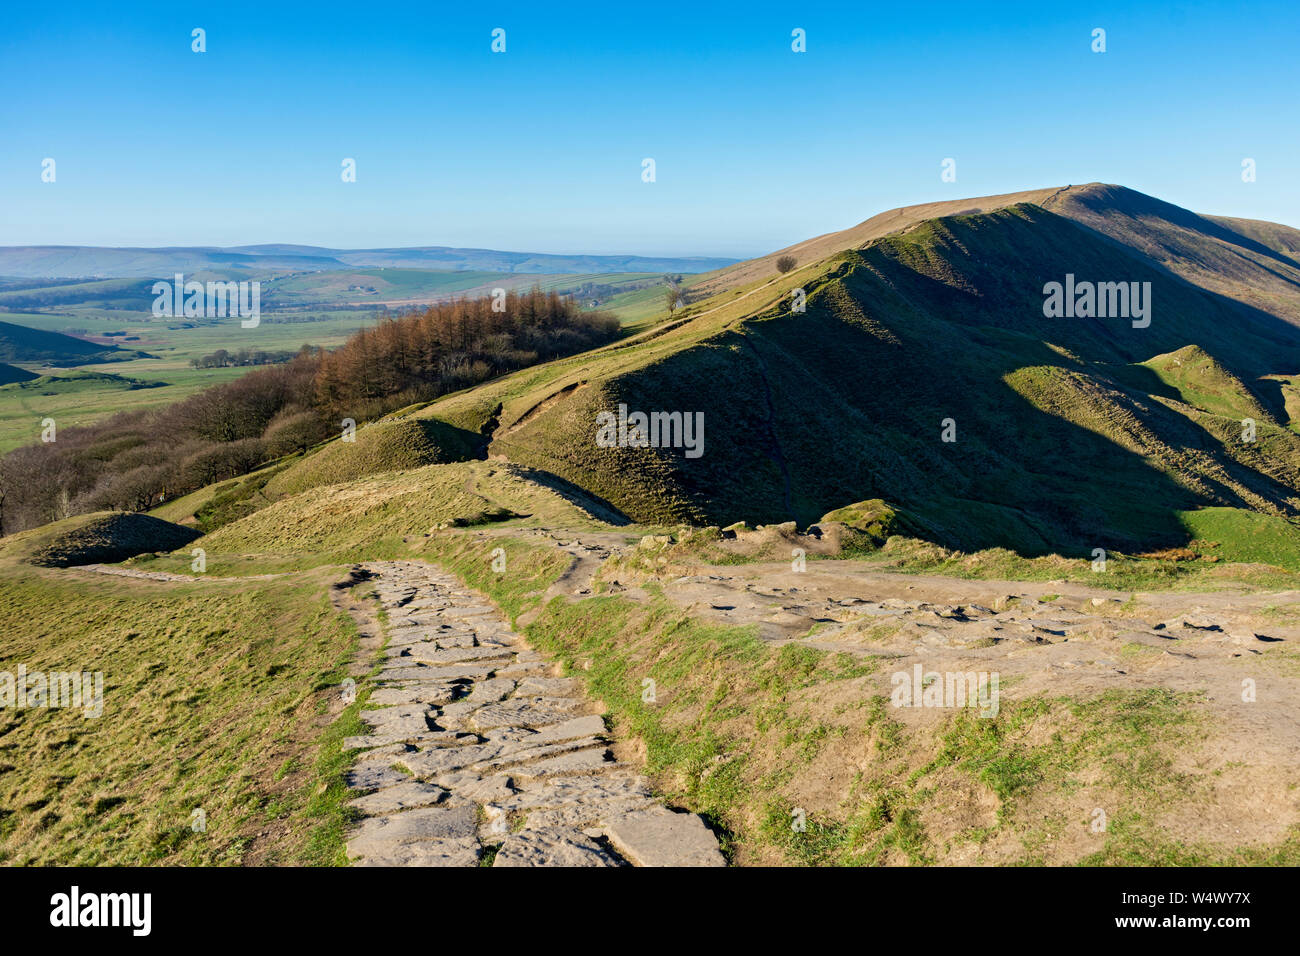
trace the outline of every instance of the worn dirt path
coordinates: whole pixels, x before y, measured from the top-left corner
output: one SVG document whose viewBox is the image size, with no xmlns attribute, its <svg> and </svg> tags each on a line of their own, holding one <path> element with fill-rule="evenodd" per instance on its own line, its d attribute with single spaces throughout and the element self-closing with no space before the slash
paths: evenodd
<svg viewBox="0 0 1300 956">
<path fill-rule="evenodd" d="M 173 583 L 210 582 L 235 583 L 253 580 L 267 580 L 287 576 L 293 572 L 281 572 L 233 577 L 206 575 L 183 574 L 170 572 L 150 571 L 142 569 L 99 564 L 74 566 L 70 570 L 90 572 L 114 576 Z"/>
</svg>

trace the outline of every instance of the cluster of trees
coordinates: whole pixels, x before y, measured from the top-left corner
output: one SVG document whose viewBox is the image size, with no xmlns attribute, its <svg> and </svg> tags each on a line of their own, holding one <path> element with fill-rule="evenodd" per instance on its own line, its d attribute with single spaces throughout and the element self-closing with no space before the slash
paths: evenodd
<svg viewBox="0 0 1300 956">
<path fill-rule="evenodd" d="M 320 407 L 361 420 L 358 410 L 368 418 L 377 407 L 394 408 L 464 388 L 511 370 L 582 351 L 613 340 L 620 330 L 616 317 L 602 313 L 583 313 L 572 299 L 534 289 L 525 293 L 514 292 L 437 304 L 417 314 L 380 320 L 375 326 L 357 333 L 341 348 L 322 356 L 317 381 L 317 402 Z"/>
<path fill-rule="evenodd" d="M 0 458 L 0 531 L 7 534 L 76 514 L 103 509 L 143 510 L 209 483 L 242 475 L 271 459 L 309 446 L 329 435 L 331 426 L 311 405 L 319 353 L 306 347 L 291 363 L 256 370 L 235 381 L 205 390 L 164 408 L 128 410 L 86 427 L 55 428 L 54 441 L 21 447 Z"/>
<path fill-rule="evenodd" d="M 221 348 L 208 355 L 192 359 L 189 364 L 196 369 L 257 366 L 284 363 L 294 358 L 295 353 L 291 351 L 269 351 L 241 348 L 235 353 Z"/>
<path fill-rule="evenodd" d="M 619 324 L 612 316 L 583 312 L 570 300 L 537 291 L 453 302 L 398 318 L 387 318 L 330 353 L 306 345 L 289 362 L 254 369 L 235 381 L 210 388 L 162 409 L 128 410 L 90 426 L 57 429 L 54 441 L 19 448 L 0 458 L 0 534 L 9 534 L 75 514 L 104 509 L 144 510 L 208 484 L 241 476 L 276 458 L 302 451 L 338 433 L 344 417 L 360 422 L 530 364 L 592 348 L 616 338 Z"/>
</svg>

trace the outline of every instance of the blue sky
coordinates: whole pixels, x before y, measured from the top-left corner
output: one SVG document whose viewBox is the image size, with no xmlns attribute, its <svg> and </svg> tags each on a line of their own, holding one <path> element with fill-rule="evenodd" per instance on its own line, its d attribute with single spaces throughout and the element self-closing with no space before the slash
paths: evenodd
<svg viewBox="0 0 1300 956">
<path fill-rule="evenodd" d="M 1098 180 L 1120 183 L 1203 212 L 1300 223 L 1300 5 L 1291 2 L 1092 4 L 671 3 L 331 4 L 17 4 L 7 7 L 0 37 L 0 244 L 181 245 L 293 242 L 331 246 L 456 245 L 527 251 L 749 256 L 849 225 L 896 205 Z M 193 27 L 207 30 L 207 53 L 190 52 Z M 340 181 L 343 158 L 357 160 L 357 182 Z M 807 53 L 791 52 L 791 30 L 806 30 Z M 956 159 L 957 182 L 940 181 L 941 161 Z M 506 29 L 506 53 L 489 51 L 495 27 Z M 41 183 L 41 162 L 56 159 L 56 183 Z M 1090 49 L 1094 27 L 1107 30 L 1105 54 Z M 1257 182 L 1241 182 L 1241 161 L 1257 162 Z M 657 182 L 640 180 L 645 157 L 655 158 Z"/>
</svg>

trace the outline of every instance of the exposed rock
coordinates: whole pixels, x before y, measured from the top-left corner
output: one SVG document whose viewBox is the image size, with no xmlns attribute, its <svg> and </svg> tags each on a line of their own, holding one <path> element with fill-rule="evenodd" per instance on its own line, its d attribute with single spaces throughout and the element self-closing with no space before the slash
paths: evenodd
<svg viewBox="0 0 1300 956">
<path fill-rule="evenodd" d="M 347 842 L 347 851 L 350 857 L 367 856 L 391 851 L 395 845 L 432 841 L 463 840 L 476 836 L 476 816 L 473 807 L 430 807 L 382 816 L 370 817 L 362 821 L 359 828 Z"/>
<path fill-rule="evenodd" d="M 493 863 L 493 867 L 580 866 L 612 867 L 620 864 L 595 841 L 578 830 L 564 828 L 550 827 L 545 829 L 527 830 L 512 834 L 505 839 Z"/>
<path fill-rule="evenodd" d="M 604 821 L 603 828 L 614 848 L 626 859 L 638 866 L 725 866 L 725 860 L 718 848 L 717 840 L 697 815 L 674 813 L 663 808 L 638 811 Z"/>
<path fill-rule="evenodd" d="M 372 816 L 392 813 L 403 810 L 434 805 L 446 798 L 448 791 L 441 787 L 412 781 L 383 789 L 371 794 L 350 801 L 350 805 L 365 814 Z"/>
</svg>

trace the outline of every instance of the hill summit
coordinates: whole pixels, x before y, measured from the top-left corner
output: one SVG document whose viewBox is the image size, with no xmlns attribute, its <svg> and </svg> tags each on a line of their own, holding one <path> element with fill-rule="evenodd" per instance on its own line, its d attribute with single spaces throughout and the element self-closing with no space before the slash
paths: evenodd
<svg viewBox="0 0 1300 956">
<path fill-rule="evenodd" d="M 1123 187 L 1093 184 L 898 210 L 696 281 L 703 298 L 680 319 L 618 344 L 511 376 L 408 413 L 484 435 L 488 453 L 559 475 L 638 521 L 725 524 L 738 520 L 810 524 L 834 508 L 876 497 L 907 508 L 937 541 L 965 548 L 1004 546 L 1031 553 L 1162 546 L 1187 539 L 1186 513 L 1213 505 L 1245 509 L 1287 522 L 1300 515 L 1300 439 L 1287 395 L 1300 364 L 1300 272 L 1294 230 L 1204 217 Z M 636 411 L 704 415 L 706 453 L 692 457 L 685 448 L 599 445 L 596 420 L 622 407 Z M 1145 318 L 1091 314 L 1054 318 L 1044 315 L 1048 289 L 1066 283 L 1148 289 Z M 770 265 L 781 253 L 796 256 L 798 267 L 783 276 Z"/>
</svg>

